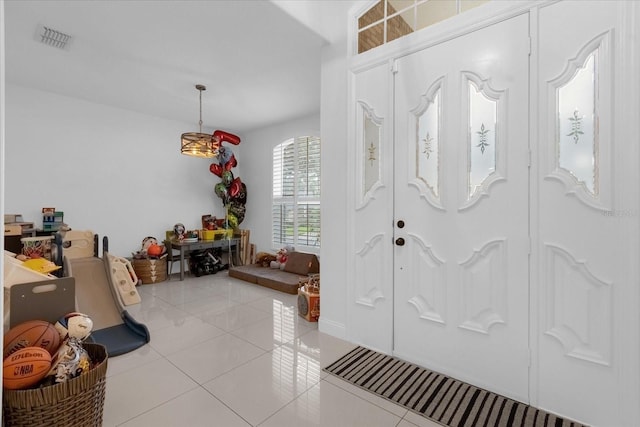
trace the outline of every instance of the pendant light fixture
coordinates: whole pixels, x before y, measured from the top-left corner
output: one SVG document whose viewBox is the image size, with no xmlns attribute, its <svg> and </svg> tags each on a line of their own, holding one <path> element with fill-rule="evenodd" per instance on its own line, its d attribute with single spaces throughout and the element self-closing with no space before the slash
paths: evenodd
<svg viewBox="0 0 640 427">
<path fill-rule="evenodd" d="M 220 146 L 218 138 L 214 138 L 213 135 L 202 133 L 202 91 L 206 90 L 206 86 L 198 84 L 194 87 L 199 91 L 200 105 L 200 109 L 199 132 L 195 132 L 183 133 L 181 137 L 181 153 L 190 156 L 206 158 L 211 158 L 217 156 L 219 147 Z"/>
</svg>

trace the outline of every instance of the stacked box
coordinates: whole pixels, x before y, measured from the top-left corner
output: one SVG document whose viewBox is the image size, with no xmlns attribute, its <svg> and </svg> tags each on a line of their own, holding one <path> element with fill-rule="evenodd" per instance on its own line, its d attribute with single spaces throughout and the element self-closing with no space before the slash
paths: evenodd
<svg viewBox="0 0 640 427">
<path fill-rule="evenodd" d="M 63 221 L 64 213 L 59 211 L 50 212 L 52 211 L 43 212 L 43 231 L 58 231 L 62 225 Z"/>
</svg>

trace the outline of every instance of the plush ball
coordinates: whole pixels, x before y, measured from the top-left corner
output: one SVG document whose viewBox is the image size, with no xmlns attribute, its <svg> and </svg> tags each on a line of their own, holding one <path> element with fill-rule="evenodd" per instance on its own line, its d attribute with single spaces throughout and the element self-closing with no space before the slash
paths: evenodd
<svg viewBox="0 0 640 427">
<path fill-rule="evenodd" d="M 24 389 L 32 386 L 36 384 L 46 376 L 50 369 L 52 359 L 50 353 L 45 349 L 38 347 L 27 347 L 16 351 L 8 356 L 3 363 L 3 385 L 6 389 L 15 390 Z"/>
<path fill-rule="evenodd" d="M 93 328 L 93 321 L 88 315 L 76 312 L 72 312 L 62 317 L 56 322 L 55 327 L 59 333 L 60 338 L 64 340 L 69 337 L 78 339 L 79 340 L 84 340 L 89 336 Z"/>
<path fill-rule="evenodd" d="M 53 324 L 42 320 L 32 320 L 21 323 L 12 328 L 4 335 L 3 352 L 3 358 L 25 347 L 39 347 L 45 349 L 51 354 L 55 354 L 60 344 L 60 337 Z"/>
<path fill-rule="evenodd" d="M 159 256 L 162 254 L 163 250 L 162 246 L 161 246 L 157 244 L 151 244 L 153 245 L 148 246 L 147 251 L 148 255 L 153 256 Z"/>
</svg>

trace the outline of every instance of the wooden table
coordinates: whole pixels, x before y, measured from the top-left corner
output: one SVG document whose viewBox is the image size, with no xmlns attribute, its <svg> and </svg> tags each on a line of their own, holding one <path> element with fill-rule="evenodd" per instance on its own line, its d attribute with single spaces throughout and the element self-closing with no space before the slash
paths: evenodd
<svg viewBox="0 0 640 427">
<path fill-rule="evenodd" d="M 238 250 L 240 238 L 230 238 L 232 239 L 208 240 L 200 240 L 193 242 L 183 242 L 172 240 L 171 244 L 172 249 L 178 249 L 180 252 L 180 281 L 184 280 L 184 268 L 185 252 L 189 251 L 202 250 L 212 248 L 228 248 L 229 252 L 229 263 L 233 265 L 233 248 L 236 247 L 236 257 L 235 261 L 237 262 Z"/>
</svg>

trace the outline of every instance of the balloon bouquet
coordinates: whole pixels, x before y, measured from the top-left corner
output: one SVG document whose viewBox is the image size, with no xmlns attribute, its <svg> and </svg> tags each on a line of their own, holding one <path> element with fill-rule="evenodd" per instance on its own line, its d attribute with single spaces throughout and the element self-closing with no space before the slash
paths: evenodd
<svg viewBox="0 0 640 427">
<path fill-rule="evenodd" d="M 247 192 L 246 185 L 242 183 L 239 177 L 234 177 L 233 172 L 230 170 L 237 165 L 237 161 L 231 149 L 222 145 L 223 141 L 237 146 L 241 142 L 239 137 L 224 131 L 216 130 L 213 134 L 213 138 L 218 140 L 220 145 L 217 157 L 218 163 L 212 163 L 210 166 L 210 172 L 221 178 L 221 182 L 217 183 L 214 188 L 216 194 L 222 201 L 226 211 L 226 227 L 236 229 L 244 219 L 246 208 Z"/>
</svg>

